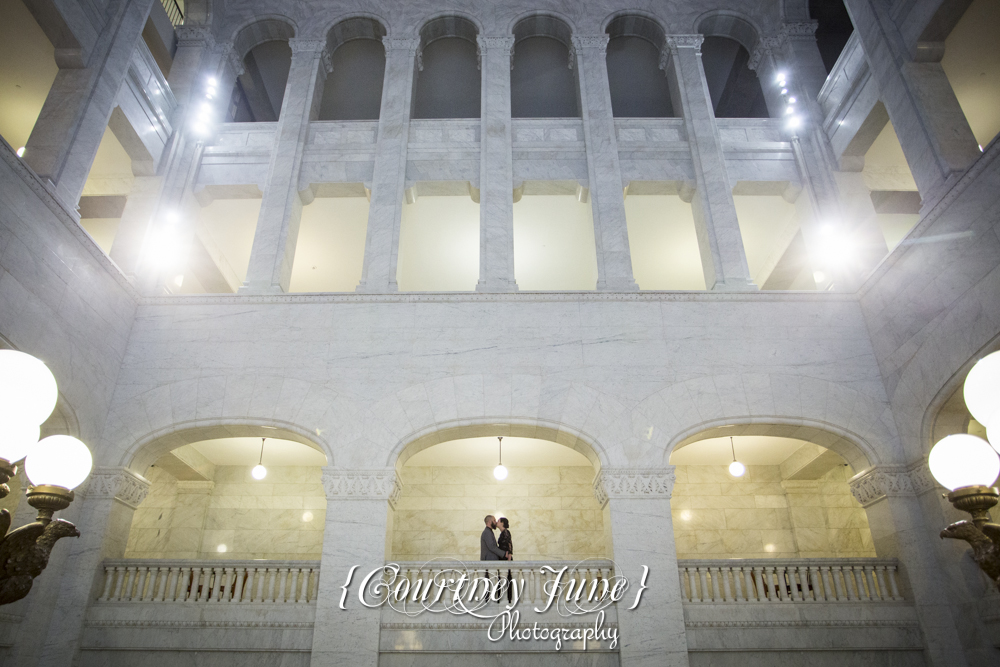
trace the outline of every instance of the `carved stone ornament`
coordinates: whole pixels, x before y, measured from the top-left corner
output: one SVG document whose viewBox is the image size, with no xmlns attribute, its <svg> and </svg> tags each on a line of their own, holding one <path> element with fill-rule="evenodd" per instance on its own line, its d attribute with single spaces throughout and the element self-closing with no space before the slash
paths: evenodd
<svg viewBox="0 0 1000 667">
<path fill-rule="evenodd" d="M 147 480 L 124 468 L 94 468 L 86 483 L 85 487 L 76 491 L 77 495 L 86 495 L 93 498 L 114 498 L 133 508 L 137 508 L 148 495 L 150 484 Z"/>
<path fill-rule="evenodd" d="M 496 50 L 503 54 L 511 54 L 514 46 L 514 36 L 485 36 L 479 35 L 476 42 L 482 51 L 487 51 Z"/>
<path fill-rule="evenodd" d="M 748 68 L 755 71 L 765 56 L 773 56 L 786 44 L 789 38 L 800 37 L 814 37 L 818 24 L 816 21 L 784 23 L 773 36 L 763 37 L 753 51 L 748 62 Z"/>
<path fill-rule="evenodd" d="M 206 25 L 183 25 L 175 27 L 175 33 L 178 47 L 191 46 L 199 46 L 204 45 L 210 47 L 214 45 L 214 39 L 211 33 L 210 27 Z"/>
<path fill-rule="evenodd" d="M 235 77 L 241 76 L 245 70 L 242 57 L 239 54 L 232 46 L 228 46 L 222 55 L 224 60 L 228 61 L 229 66 L 232 70 Z"/>
<path fill-rule="evenodd" d="M 294 38 L 288 39 L 288 44 L 293 54 L 300 53 L 317 53 L 326 49 L 327 45 L 326 40 L 322 39 Z"/>
<path fill-rule="evenodd" d="M 368 500 L 385 499 L 394 507 L 401 492 L 401 485 L 394 469 L 366 470 L 325 470 L 322 475 L 323 486 L 328 500 Z"/>
<path fill-rule="evenodd" d="M 390 51 L 405 51 L 416 52 L 419 46 L 419 39 L 399 38 L 393 38 L 386 36 L 382 38 L 383 46 L 387 53 Z"/>
<path fill-rule="evenodd" d="M 675 52 L 681 48 L 694 48 L 698 54 L 701 52 L 701 46 L 704 40 L 704 36 L 700 34 L 686 34 L 682 35 L 666 35 L 666 42 L 667 46 L 671 52 Z"/>
<path fill-rule="evenodd" d="M 860 473 L 850 480 L 849 484 L 853 496 L 864 508 L 886 497 L 895 496 L 916 496 L 937 487 L 924 460 L 912 466 L 892 465 L 876 466 Z"/>
<path fill-rule="evenodd" d="M 577 51 L 587 49 L 598 49 L 601 53 L 605 53 L 609 42 L 609 36 L 606 34 L 598 35 L 580 35 L 572 37 L 573 48 Z"/>
<path fill-rule="evenodd" d="M 620 498 L 629 499 L 670 499 L 676 478 L 674 466 L 658 469 L 602 469 L 594 484 L 595 496 L 602 507 L 610 499 Z"/>
</svg>

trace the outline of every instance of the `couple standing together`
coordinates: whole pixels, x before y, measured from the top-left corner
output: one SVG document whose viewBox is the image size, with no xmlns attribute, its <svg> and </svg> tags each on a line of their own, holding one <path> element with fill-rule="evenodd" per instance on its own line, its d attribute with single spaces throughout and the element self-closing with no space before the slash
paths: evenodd
<svg viewBox="0 0 1000 667">
<path fill-rule="evenodd" d="M 484 520 L 485 527 L 481 537 L 481 552 L 480 557 L 481 561 L 491 561 L 512 560 L 513 549 L 509 523 L 505 517 L 500 517 L 499 522 L 493 515 L 487 515 Z M 507 592 L 508 602 L 512 601 L 511 573 L 508 569 L 507 576 Z M 499 541 L 495 537 L 493 531 L 502 525 Z M 503 573 L 498 568 L 497 575 L 499 581 L 503 578 Z M 489 570 L 485 574 L 489 579 Z M 498 601 L 500 593 L 498 589 Z"/>
</svg>

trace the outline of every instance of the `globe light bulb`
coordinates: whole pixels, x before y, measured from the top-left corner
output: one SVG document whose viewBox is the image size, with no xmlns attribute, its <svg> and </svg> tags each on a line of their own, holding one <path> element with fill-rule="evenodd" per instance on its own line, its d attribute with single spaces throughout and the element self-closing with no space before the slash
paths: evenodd
<svg viewBox="0 0 1000 667">
<path fill-rule="evenodd" d="M 261 480 L 265 478 L 267 474 L 267 469 L 263 465 L 259 464 L 252 469 L 251 474 L 252 477 L 257 480 Z"/>
<path fill-rule="evenodd" d="M 495 478 L 500 481 L 506 479 L 508 475 L 507 469 L 503 465 L 499 465 L 494 468 L 493 474 Z"/>
<path fill-rule="evenodd" d="M 964 384 L 964 398 L 969 411 L 976 420 L 985 425 L 989 426 L 995 414 L 1000 413 L 1000 350 L 990 354 L 978 361 L 969 372 Z"/>
<path fill-rule="evenodd" d="M 978 437 L 967 434 L 955 434 L 944 438 L 934 445 L 928 457 L 929 467 L 934 478 L 943 486 L 953 491 L 958 488 L 972 486 L 989 486 L 995 482 L 1000 472 L 1000 457 L 990 444 Z"/>
<path fill-rule="evenodd" d="M 58 396 L 58 390 L 54 376 L 44 363 L 31 355 L 13 350 L 0 350 L 0 423 L 28 423 L 39 426 L 47 419 L 54 409 Z"/>
<path fill-rule="evenodd" d="M 66 435 L 54 435 L 41 440 L 32 448 L 25 461 L 25 471 L 33 486 L 48 485 L 57 486 L 72 490 L 81 484 L 88 476 L 92 468 L 93 462 L 91 453 L 87 446 L 77 438 Z"/>
<path fill-rule="evenodd" d="M 9 463 L 14 463 L 24 458 L 39 439 L 40 431 L 39 426 L 21 422 L 6 424 L 0 434 L 0 458 L 6 459 Z"/>
<path fill-rule="evenodd" d="M 729 466 L 729 472 L 732 476 L 737 477 L 741 477 L 745 474 L 746 470 L 745 465 L 737 461 L 733 461 Z"/>
</svg>

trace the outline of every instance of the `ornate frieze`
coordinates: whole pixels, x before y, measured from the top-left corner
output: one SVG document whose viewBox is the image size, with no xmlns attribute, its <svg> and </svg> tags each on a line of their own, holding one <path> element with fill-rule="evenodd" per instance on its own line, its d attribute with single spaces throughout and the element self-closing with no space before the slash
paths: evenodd
<svg viewBox="0 0 1000 667">
<path fill-rule="evenodd" d="M 206 25 L 182 25 L 175 27 L 175 33 L 178 47 L 195 46 L 205 45 L 210 47 L 214 45 L 214 39 L 211 33 L 210 27 Z"/>
<path fill-rule="evenodd" d="M 674 468 L 670 467 L 658 469 L 602 469 L 594 484 L 595 496 L 602 507 L 610 499 L 622 498 L 631 499 L 651 499 L 670 498 L 676 478 Z"/>
<path fill-rule="evenodd" d="M 83 488 L 77 490 L 77 494 L 86 495 L 92 498 L 114 498 L 133 508 L 137 508 L 147 496 L 150 484 L 147 480 L 125 468 L 94 468 Z"/>
<path fill-rule="evenodd" d="M 394 506 L 401 492 L 401 484 L 394 469 L 364 470 L 348 470 L 324 469 L 322 477 L 325 492 L 328 500 L 367 500 L 384 499 Z"/>
<path fill-rule="evenodd" d="M 784 23 L 775 34 L 767 37 L 763 37 L 750 55 L 748 66 L 751 70 L 755 70 L 766 55 L 775 55 L 785 44 L 791 38 L 813 38 L 818 25 L 817 21 L 808 21 L 804 22 Z"/>
<path fill-rule="evenodd" d="M 895 496 L 916 496 L 936 488 L 937 485 L 930 473 L 926 460 L 911 466 L 893 465 L 876 466 L 860 473 L 851 479 L 849 483 L 852 494 L 859 503 L 866 507 L 886 497 Z"/>
<path fill-rule="evenodd" d="M 680 35 L 666 35 L 666 44 L 670 52 L 675 52 L 681 48 L 694 48 L 699 53 L 704 40 L 704 36 L 700 34 L 684 34 Z"/>
<path fill-rule="evenodd" d="M 598 35 L 577 35 L 572 37 L 572 42 L 574 50 L 597 49 L 602 53 L 606 53 L 607 46 L 609 41 L 609 36 L 606 34 L 600 34 Z"/>
</svg>

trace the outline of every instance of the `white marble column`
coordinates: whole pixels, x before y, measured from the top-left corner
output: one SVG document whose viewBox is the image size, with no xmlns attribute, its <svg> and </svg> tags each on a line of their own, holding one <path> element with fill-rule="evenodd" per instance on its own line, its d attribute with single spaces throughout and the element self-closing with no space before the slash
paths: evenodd
<svg viewBox="0 0 1000 667">
<path fill-rule="evenodd" d="M 727 173 L 721 140 L 701 60 L 702 35 L 667 35 L 667 47 L 662 56 L 661 65 L 666 71 L 673 99 L 680 102 L 695 172 L 695 193 L 692 206 L 707 290 L 719 291 L 747 291 L 756 289 L 750 275 L 732 193 L 732 187 Z"/>
<path fill-rule="evenodd" d="M 480 277 L 475 290 L 482 292 L 504 292 L 517 291 L 514 268 L 512 131 L 510 85 L 511 59 L 514 38 L 510 36 L 486 37 L 478 36 L 482 75 L 481 110 L 480 217 Z"/>
<path fill-rule="evenodd" d="M 936 197 L 957 178 L 957 174 L 972 164 L 980 154 L 975 138 L 940 63 L 944 49 L 908 49 L 890 13 L 890 8 L 878 0 L 845 0 L 845 4 L 861 39 L 873 77 L 878 84 L 881 100 L 885 106 L 911 171 L 924 201 Z"/>
<path fill-rule="evenodd" d="M 82 68 L 60 67 L 26 145 L 24 159 L 37 174 L 55 184 L 57 195 L 71 208 L 77 204 L 116 102 L 119 89 L 127 72 L 132 53 L 145 25 L 153 0 L 120 0 L 104 4 L 107 12 L 103 24 Z"/>
<path fill-rule="evenodd" d="M 600 503 L 609 505 L 613 554 L 617 574 L 626 576 L 629 581 L 629 594 L 616 606 L 620 631 L 619 647 L 621 667 L 688 667 L 688 656 L 682 602 L 670 505 L 670 500 L 675 479 L 673 465 L 662 469 L 603 469 L 595 483 L 595 492 Z M 636 610 L 628 611 L 634 602 L 643 573 L 643 566 L 648 566 L 647 587 Z"/>
<path fill-rule="evenodd" d="M 240 293 L 277 293 L 288 292 L 303 204 L 299 192 L 299 177 L 310 121 L 317 118 L 323 83 L 330 68 L 330 62 L 325 40 L 294 38 L 288 41 L 292 51 L 291 64 L 270 158 L 270 163 L 245 282 L 239 289 Z"/>
<path fill-rule="evenodd" d="M 928 665 L 958 667 L 969 664 L 960 638 L 966 628 L 961 629 L 955 614 L 956 609 L 951 598 L 954 592 L 937 553 L 940 546 L 934 534 L 945 526 L 928 527 L 918 496 L 940 490 L 923 461 L 914 466 L 879 465 L 862 472 L 850 480 L 851 493 L 865 509 L 875 548 L 879 557 L 898 558 L 905 587 L 904 595 L 912 601 L 917 613 L 925 643 Z"/>
<path fill-rule="evenodd" d="M 327 498 L 325 531 L 316 606 L 315 626 L 310 665 L 314 667 L 338 667 L 345 664 L 354 667 L 377 667 L 381 611 L 377 608 L 366 608 L 358 602 L 357 594 L 361 581 L 366 574 L 385 563 L 387 519 L 389 509 L 401 492 L 395 469 L 363 470 L 345 470 L 325 466 L 322 479 Z M 344 586 L 351 567 L 359 566 L 351 585 L 344 609 L 339 608 Z"/>
<path fill-rule="evenodd" d="M 134 510 L 146 497 L 149 487 L 147 480 L 124 468 L 95 468 L 81 490 L 69 511 L 62 513 L 76 525 L 81 534 L 81 538 L 62 540 L 56 544 L 50 566 L 38 578 L 32 592 L 31 605 L 22 626 L 24 631 L 11 651 L 15 664 L 34 664 L 47 667 L 62 667 L 73 664 L 78 653 L 87 609 L 98 593 L 103 582 L 102 561 L 108 558 L 121 558 L 124 554 Z"/>
<path fill-rule="evenodd" d="M 633 275 L 625 213 L 623 187 L 606 62 L 606 51 L 609 38 L 606 34 L 574 36 L 573 40 L 579 79 L 581 107 L 588 164 L 588 175 L 597 254 L 598 278 L 596 289 L 604 291 L 638 291 Z"/>
<path fill-rule="evenodd" d="M 398 290 L 396 275 L 400 225 L 405 185 L 405 172 L 416 54 L 420 40 L 383 37 L 386 54 L 386 62 L 381 103 L 362 276 L 356 292 L 375 293 L 394 292 Z"/>
</svg>

